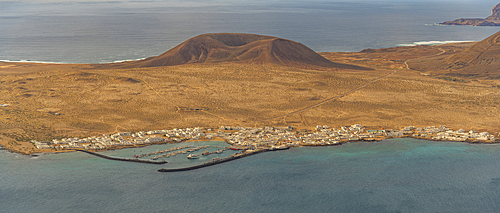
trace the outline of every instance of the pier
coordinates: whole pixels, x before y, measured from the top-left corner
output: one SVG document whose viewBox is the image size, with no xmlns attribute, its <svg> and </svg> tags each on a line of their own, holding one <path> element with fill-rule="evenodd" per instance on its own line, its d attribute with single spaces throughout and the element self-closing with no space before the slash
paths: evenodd
<svg viewBox="0 0 500 213">
<path fill-rule="evenodd" d="M 130 162 L 142 163 L 151 164 L 165 164 L 168 162 L 164 161 L 156 161 L 142 160 L 133 158 L 133 159 L 122 158 L 112 157 L 104 155 L 98 153 L 92 152 L 86 150 L 76 149 L 71 149 L 73 150 L 86 153 L 109 160 L 121 161 Z"/>
<path fill-rule="evenodd" d="M 269 150 L 261 150 L 250 153 L 248 153 L 240 155 L 233 157 L 225 158 L 217 161 L 207 162 L 203 164 L 190 167 L 181 168 L 171 169 L 160 169 L 156 171 L 161 172 L 177 172 L 194 170 L 219 164 L 224 163 L 245 157 L 260 153 L 268 151 Z"/>
<path fill-rule="evenodd" d="M 134 158 L 140 158 L 149 156 L 158 154 L 162 154 L 162 153 L 174 151 L 182 149 L 190 148 L 193 146 L 184 146 L 180 147 L 176 147 L 168 149 L 161 151 L 160 151 L 149 153 L 139 155 L 135 155 Z"/>
<path fill-rule="evenodd" d="M 180 154 L 187 154 L 188 152 L 192 152 L 211 147 L 216 148 L 221 148 L 224 150 L 220 151 L 220 150 L 213 152 L 208 152 L 208 154 L 219 154 L 228 149 L 227 147 L 212 146 L 209 145 L 205 146 L 199 146 L 195 147 L 191 146 L 177 147 L 158 152 L 151 153 L 139 155 L 140 156 L 135 156 L 133 157 L 138 158 L 146 156 L 150 156 L 156 154 L 168 152 L 165 154 L 153 157 L 150 159 L 155 160 L 161 158 L 166 158 Z M 172 151 L 176 151 L 177 152 L 172 152 Z M 183 150 L 180 149 L 185 149 Z M 178 151 L 175 150 L 180 150 Z"/>
</svg>

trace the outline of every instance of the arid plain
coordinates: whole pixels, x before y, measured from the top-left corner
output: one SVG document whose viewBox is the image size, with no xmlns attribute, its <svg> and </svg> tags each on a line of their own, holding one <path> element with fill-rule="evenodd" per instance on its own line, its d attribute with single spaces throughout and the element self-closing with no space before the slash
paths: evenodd
<svg viewBox="0 0 500 213">
<path fill-rule="evenodd" d="M 359 123 L 371 128 L 396 129 L 405 126 L 434 126 L 443 125 L 455 129 L 473 129 L 477 131 L 488 131 L 496 136 L 500 130 L 500 81 L 496 79 L 459 78 L 413 69 L 412 64 L 420 64 L 431 58 L 442 57 L 466 50 L 476 43 L 464 43 L 433 46 L 400 47 L 349 53 L 319 53 L 332 62 L 359 66 L 373 69 L 313 68 L 304 68 L 274 64 L 229 62 L 196 63 L 171 66 L 115 68 L 100 65 L 13 63 L 0 62 L 0 104 L 9 104 L 0 108 L 0 145 L 10 150 L 27 154 L 37 152 L 30 140 L 46 140 L 65 137 L 80 137 L 124 131 L 134 131 L 191 127 L 248 126 L 288 126 L 311 129 L 316 125 L 328 125 L 334 127 Z M 314 107 L 309 107 L 345 93 L 382 76 L 387 76 L 349 94 Z M 280 116 L 306 109 L 288 116 Z"/>
</svg>

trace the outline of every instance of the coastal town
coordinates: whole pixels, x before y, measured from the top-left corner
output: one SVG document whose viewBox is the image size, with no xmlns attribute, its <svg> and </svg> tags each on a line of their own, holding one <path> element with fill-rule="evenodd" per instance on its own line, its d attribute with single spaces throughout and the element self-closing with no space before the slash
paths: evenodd
<svg viewBox="0 0 500 213">
<path fill-rule="evenodd" d="M 305 129 L 297 129 L 290 127 L 258 127 L 260 128 L 222 126 L 218 129 L 197 127 L 193 128 L 131 132 L 123 132 L 83 138 L 71 138 L 55 139 L 51 141 L 31 141 L 38 149 L 53 150 L 75 149 L 92 150 L 105 150 L 129 147 L 137 147 L 155 144 L 176 143 L 191 140 L 222 140 L 227 142 L 232 148 L 249 153 L 264 150 L 270 151 L 302 146 L 324 146 L 339 145 L 346 142 L 367 141 L 379 141 L 388 138 L 410 137 L 422 139 L 444 141 L 457 141 L 475 143 L 494 143 L 500 141 L 488 132 L 477 132 L 473 130 L 467 131 L 463 129 L 453 130 L 448 128 L 443 125 L 439 126 L 420 127 L 408 126 L 399 130 L 385 129 L 366 129 L 363 125 L 355 124 L 350 126 L 343 126 L 338 129 L 320 125 L 313 130 Z"/>
</svg>

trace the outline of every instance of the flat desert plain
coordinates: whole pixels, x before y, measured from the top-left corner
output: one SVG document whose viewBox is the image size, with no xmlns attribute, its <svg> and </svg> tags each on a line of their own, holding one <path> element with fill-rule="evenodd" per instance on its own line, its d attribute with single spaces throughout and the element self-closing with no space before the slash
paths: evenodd
<svg viewBox="0 0 500 213">
<path fill-rule="evenodd" d="M 0 63 L 0 103 L 9 105 L 0 107 L 0 145 L 10 150 L 26 154 L 34 153 L 37 149 L 28 141 L 33 140 L 40 141 L 66 137 L 85 137 L 116 132 L 195 127 L 244 126 L 288 126 L 311 129 L 318 125 L 337 127 L 359 123 L 370 128 L 398 129 L 405 126 L 419 127 L 445 125 L 450 128 L 483 131 L 488 131 L 496 136 L 500 130 L 500 81 L 492 79 L 461 79 L 426 73 L 412 69 L 412 63 L 421 63 L 431 57 L 442 56 L 462 51 L 473 43 L 433 46 L 400 47 L 349 53 L 319 53 L 324 57 L 334 62 L 373 68 L 373 70 L 327 69 L 304 69 L 268 64 L 236 63 L 206 63 L 156 67 L 107 69 L 92 65 L 64 64 Z M 351 93 L 346 93 L 375 79 L 379 79 Z M 344 94 L 345 96 L 325 101 Z"/>
</svg>

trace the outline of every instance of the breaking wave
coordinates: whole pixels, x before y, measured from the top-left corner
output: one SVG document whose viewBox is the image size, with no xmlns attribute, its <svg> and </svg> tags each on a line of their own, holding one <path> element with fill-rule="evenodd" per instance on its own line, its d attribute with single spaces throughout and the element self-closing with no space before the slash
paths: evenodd
<svg viewBox="0 0 500 213">
<path fill-rule="evenodd" d="M 1 60 L 0 58 L 0 62 L 20 63 L 32 63 L 51 64 L 94 64 L 96 63 L 92 63 L 74 62 L 56 62 L 44 61 L 26 60 Z M 96 64 L 98 64 L 119 63 L 131 61 L 137 61 L 142 60 L 147 58 L 140 58 L 136 59 L 127 59 L 123 60 L 107 61 L 99 62 Z"/>
<path fill-rule="evenodd" d="M 473 42 L 475 41 L 417 41 L 419 42 L 414 42 L 410 44 L 399 44 L 396 46 L 414 46 L 425 45 L 430 46 L 435 45 L 439 45 L 453 43 Z"/>
<path fill-rule="evenodd" d="M 35 63 L 52 64 L 65 64 L 67 63 L 59 62 L 52 62 L 40 61 L 24 60 L 0 60 L 0 62 L 6 62 L 17 63 L 15 62 L 20 63 Z"/>
</svg>

